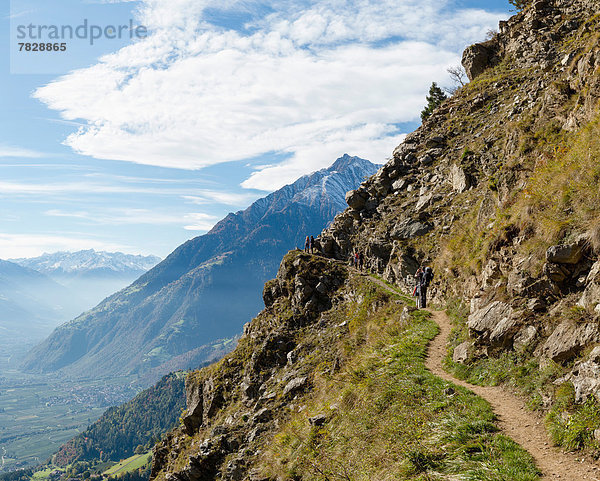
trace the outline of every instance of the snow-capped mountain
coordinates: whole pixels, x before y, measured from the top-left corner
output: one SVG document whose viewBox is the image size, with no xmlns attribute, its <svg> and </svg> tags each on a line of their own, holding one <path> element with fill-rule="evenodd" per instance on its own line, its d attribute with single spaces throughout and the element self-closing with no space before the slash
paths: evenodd
<svg viewBox="0 0 600 481">
<path fill-rule="evenodd" d="M 73 274 L 80 275 L 97 271 L 105 273 L 113 272 L 114 273 L 139 276 L 159 263 L 161 259 L 155 256 L 128 255 L 118 252 L 112 253 L 91 249 L 74 252 L 58 252 L 50 254 L 47 253 L 35 258 L 13 259 L 11 261 L 25 267 L 32 269 L 50 276 Z"/>
<path fill-rule="evenodd" d="M 241 331 L 243 325 L 262 308 L 262 291 L 264 283 L 275 276 L 282 257 L 289 250 L 303 246 L 305 236 L 319 234 L 345 206 L 345 194 L 358 186 L 377 171 L 379 167 L 361 158 L 344 155 L 330 167 L 306 176 L 257 201 L 245 210 L 227 216 L 208 233 L 186 242 L 164 260 L 125 289 L 106 299 L 96 307 L 57 329 L 49 338 L 30 352 L 24 366 L 28 370 L 46 372 L 60 370 L 74 376 L 138 374 L 155 372 L 159 376 L 164 365 L 173 370 L 172 360 L 191 358 L 197 363 L 203 361 L 196 356 L 187 356 L 214 341 L 233 337 Z M 194 367 L 182 364 L 175 367 L 184 369 Z"/>
<path fill-rule="evenodd" d="M 68 299 L 62 301 L 65 312 L 69 312 L 69 317 L 61 318 L 63 322 L 89 309 L 105 298 L 126 286 L 160 262 L 160 258 L 153 256 L 129 255 L 118 252 L 114 253 L 98 251 L 91 249 L 75 252 L 65 252 L 47 253 L 35 258 L 12 259 L 11 261 L 21 266 L 38 272 L 67 288 L 71 293 Z"/>
</svg>

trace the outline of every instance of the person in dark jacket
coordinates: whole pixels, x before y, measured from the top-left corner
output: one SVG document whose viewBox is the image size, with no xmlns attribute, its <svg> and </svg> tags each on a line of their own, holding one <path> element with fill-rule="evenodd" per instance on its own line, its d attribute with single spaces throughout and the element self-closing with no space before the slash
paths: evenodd
<svg viewBox="0 0 600 481">
<path fill-rule="evenodd" d="M 421 276 L 420 293 L 420 308 L 423 309 L 427 307 L 427 290 L 430 284 L 433 279 L 433 271 L 431 267 L 423 267 Z"/>
</svg>

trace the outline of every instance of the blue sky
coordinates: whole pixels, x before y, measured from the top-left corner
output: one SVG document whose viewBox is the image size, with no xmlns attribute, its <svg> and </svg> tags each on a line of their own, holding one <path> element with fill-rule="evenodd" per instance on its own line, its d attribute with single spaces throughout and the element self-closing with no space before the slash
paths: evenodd
<svg viewBox="0 0 600 481">
<path fill-rule="evenodd" d="M 89 0 L 13 0 L 10 6 L 4 1 L 0 25 L 6 50 L 0 78 L 0 196 L 0 258 L 26 257 L 52 251 L 91 248 L 165 256 L 185 240 L 205 232 L 219 219 L 301 175 L 329 165 L 345 152 L 382 163 L 405 134 L 415 128 L 430 81 L 449 85 L 446 67 L 458 64 L 463 47 L 483 38 L 486 32 L 510 14 L 507 1 L 445 0 L 336 0 L 318 1 L 154 0 L 127 1 Z M 68 51 L 55 53 L 18 52 L 17 26 L 24 25 L 80 25 L 85 21 L 103 27 L 131 24 L 149 29 L 143 38 L 99 39 L 91 46 L 88 39 L 65 39 Z"/>
</svg>

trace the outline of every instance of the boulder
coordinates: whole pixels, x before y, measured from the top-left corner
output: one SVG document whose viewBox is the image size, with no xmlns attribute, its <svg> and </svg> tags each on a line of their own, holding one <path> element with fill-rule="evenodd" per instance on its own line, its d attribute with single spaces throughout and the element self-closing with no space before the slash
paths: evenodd
<svg viewBox="0 0 600 481">
<path fill-rule="evenodd" d="M 511 306 L 501 301 L 496 301 L 474 312 L 468 318 L 467 325 L 470 331 L 473 335 L 481 338 L 493 344 L 503 343 L 510 337 L 518 323 L 517 319 L 513 314 L 513 310 Z"/>
<path fill-rule="evenodd" d="M 410 239 L 422 236 L 428 233 L 433 229 L 433 225 L 429 223 L 425 222 L 413 221 L 409 219 L 396 226 L 391 230 L 390 235 L 393 239 L 400 240 Z"/>
<path fill-rule="evenodd" d="M 556 246 L 553 246 L 548 249 L 546 253 L 546 258 L 548 262 L 556 264 L 577 264 L 583 258 L 583 250 L 580 244 L 572 244 Z"/>
<path fill-rule="evenodd" d="M 453 357 L 453 362 L 462 364 L 466 362 L 471 356 L 473 349 L 473 343 L 469 341 L 465 341 L 454 348 Z"/>
<path fill-rule="evenodd" d="M 319 427 L 324 425 L 325 424 L 327 420 L 327 416 L 324 414 L 319 414 L 317 415 L 309 418 L 309 422 L 311 425 Z"/>
<path fill-rule="evenodd" d="M 428 207 L 431 203 L 433 199 L 433 193 L 428 193 L 430 194 L 425 194 L 420 196 L 418 201 L 415 207 L 415 212 L 419 212 L 423 210 Z"/>
<path fill-rule="evenodd" d="M 268 422 L 272 417 L 272 411 L 267 408 L 263 408 L 261 409 L 255 413 L 251 420 L 252 424 L 256 424 Z"/>
<path fill-rule="evenodd" d="M 438 148 L 444 145 L 446 141 L 445 137 L 441 136 L 437 135 L 439 136 L 435 136 L 427 138 L 425 145 L 427 149 Z"/>
<path fill-rule="evenodd" d="M 483 289 L 485 289 L 495 284 L 502 277 L 502 273 L 498 264 L 494 259 L 490 259 L 482 271 L 481 277 L 482 283 L 481 285 Z"/>
<path fill-rule="evenodd" d="M 546 341 L 542 348 L 542 355 L 557 362 L 567 361 L 575 356 L 588 345 L 600 341 L 600 329 L 596 323 L 575 324 L 569 321 L 564 321 L 558 326 Z"/>
<path fill-rule="evenodd" d="M 429 165 L 433 163 L 433 159 L 430 154 L 426 154 L 418 158 L 419 163 L 423 166 L 425 166 Z"/>
<path fill-rule="evenodd" d="M 537 330 L 535 326 L 526 326 L 517 333 L 513 340 L 513 348 L 516 350 L 523 350 L 528 347 L 535 338 L 537 334 Z"/>
<path fill-rule="evenodd" d="M 358 189 L 356 190 L 352 190 L 347 193 L 345 197 L 346 202 L 351 208 L 356 210 L 360 210 L 364 207 L 366 203 L 368 198 L 368 194 L 362 190 Z"/>
<path fill-rule="evenodd" d="M 568 270 L 565 267 L 558 264 L 549 263 L 545 263 L 543 267 L 543 271 L 546 276 L 552 281 L 559 284 L 565 281 L 570 274 Z"/>
<path fill-rule="evenodd" d="M 479 43 L 469 47 L 464 51 L 462 59 L 462 64 L 470 81 L 474 80 L 478 76 L 488 68 L 493 65 L 493 61 L 496 53 L 489 43 L 484 44 Z"/>
<path fill-rule="evenodd" d="M 285 386 L 283 393 L 284 396 L 288 394 L 302 389 L 307 385 L 308 379 L 307 377 L 300 377 L 292 380 Z"/>
<path fill-rule="evenodd" d="M 450 169 L 450 181 L 452 185 L 453 190 L 459 193 L 465 192 L 467 190 L 471 187 L 471 185 L 469 177 L 466 173 L 459 165 L 453 164 Z"/>
<path fill-rule="evenodd" d="M 591 270 L 586 279 L 586 287 L 578 303 L 580 307 L 592 309 L 600 307 L 600 260 L 593 265 Z"/>
<path fill-rule="evenodd" d="M 396 181 L 392 184 L 392 188 L 394 191 L 398 191 L 401 190 L 409 184 L 408 180 L 404 178 L 403 178 Z"/>
</svg>

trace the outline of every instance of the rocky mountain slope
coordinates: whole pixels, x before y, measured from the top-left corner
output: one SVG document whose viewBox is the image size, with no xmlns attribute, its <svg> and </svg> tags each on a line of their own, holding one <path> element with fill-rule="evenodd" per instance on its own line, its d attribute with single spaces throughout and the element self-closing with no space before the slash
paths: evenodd
<svg viewBox="0 0 600 481">
<path fill-rule="evenodd" d="M 548 413 L 547 422 L 556 443 L 568 449 L 598 450 L 600 371 L 600 312 L 600 222 L 600 108 L 600 4 L 590 0 L 536 0 L 501 26 L 492 40 L 467 48 L 462 61 L 471 82 L 445 103 L 393 153 L 393 159 L 346 198 L 349 206 L 320 236 L 324 257 L 319 260 L 292 253 L 283 260 L 277 278 L 265 285 L 265 310 L 247 326 L 237 349 L 218 364 L 189 376 L 187 384 L 187 409 L 182 425 L 156 446 L 152 477 L 159 480 L 444 479 L 455 476 L 471 479 L 538 479 L 525 463 L 502 474 L 490 465 L 480 471 L 470 463 L 482 459 L 489 449 L 468 439 L 465 433 L 486 432 L 485 424 L 460 428 L 451 410 L 455 388 L 448 388 L 445 400 L 438 401 L 427 387 L 427 375 L 413 373 L 385 396 L 378 396 L 407 371 L 402 364 L 427 336 L 402 331 L 402 320 L 391 327 L 387 322 L 402 310 L 357 288 L 356 275 L 341 266 L 355 249 L 364 252 L 368 269 L 399 288 L 408 288 L 418 264 L 433 265 L 437 278 L 431 291 L 436 302 L 448 308 L 458 323 L 447 367 L 476 382 L 509 382 L 530 398 L 530 405 Z M 386 412 L 408 390 L 415 390 L 406 400 L 415 419 L 428 419 L 428 410 L 433 404 L 443 420 L 429 420 L 426 431 Z M 358 345 L 378 355 L 358 363 L 355 356 Z M 460 443 L 465 458 L 454 458 L 451 439 Z M 391 330 L 399 336 L 383 339 L 375 334 Z M 361 313 L 372 315 L 370 323 L 360 323 Z M 496 450 L 493 459 L 510 459 Z M 408 310 L 403 310 L 403 321 L 410 320 Z M 386 434 L 397 427 L 393 441 Z"/>
<path fill-rule="evenodd" d="M 32 351 L 25 362 L 25 369 L 46 372 L 60 370 L 71 375 L 109 375 L 152 372 L 157 377 L 164 373 L 163 365 L 169 369 L 197 367 L 201 361 L 223 354 L 224 344 L 216 343 L 214 347 L 204 347 L 220 339 L 229 338 L 239 333 L 244 322 L 261 309 L 260 293 L 264 282 L 275 274 L 282 255 L 293 247 L 303 245 L 305 235 L 319 233 L 343 207 L 345 191 L 357 186 L 376 171 L 376 166 L 365 160 L 345 155 L 328 168 L 304 177 L 258 201 L 244 211 L 228 215 L 207 234 L 188 241 L 159 264 L 128 287 L 108 298 L 95 308 L 56 330 L 47 340 Z"/>
<path fill-rule="evenodd" d="M 113 253 L 91 249 L 75 252 L 59 252 L 48 254 L 33 258 L 14 259 L 10 261 L 39 272 L 70 289 L 72 293 L 70 311 L 71 315 L 63 320 L 71 318 L 94 306 L 108 296 L 128 285 L 160 262 L 161 259 L 155 256 L 128 255 L 119 252 Z"/>
</svg>

